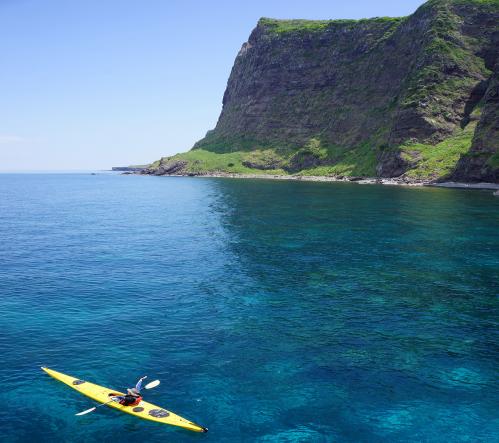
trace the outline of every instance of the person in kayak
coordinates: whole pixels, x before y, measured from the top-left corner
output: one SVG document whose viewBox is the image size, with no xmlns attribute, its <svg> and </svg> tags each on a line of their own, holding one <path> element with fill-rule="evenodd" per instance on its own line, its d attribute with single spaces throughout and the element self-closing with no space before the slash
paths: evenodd
<svg viewBox="0 0 499 443">
<path fill-rule="evenodd" d="M 124 406 L 134 406 L 139 404 L 142 399 L 142 397 L 140 394 L 141 389 L 143 380 L 147 378 L 147 376 L 143 376 L 145 377 L 141 377 L 134 388 L 127 388 L 127 394 L 123 396 L 117 396 L 113 398 Z"/>
</svg>

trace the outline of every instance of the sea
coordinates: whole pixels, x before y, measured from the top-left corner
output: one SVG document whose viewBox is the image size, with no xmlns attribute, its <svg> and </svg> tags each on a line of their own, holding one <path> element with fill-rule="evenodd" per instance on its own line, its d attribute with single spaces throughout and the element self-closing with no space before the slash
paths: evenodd
<svg viewBox="0 0 499 443">
<path fill-rule="evenodd" d="M 4 442 L 499 442 L 499 200 L 491 191 L 246 179 L 142 176 L 84 172 L 78 173 L 0 174 L 0 428 Z M 143 420 L 104 406 L 82 417 L 74 415 L 97 404 L 42 372 L 41 365 L 120 391 L 134 385 L 140 376 L 161 380 L 160 386 L 144 392 L 144 399 L 209 428 L 205 435 Z"/>
</svg>

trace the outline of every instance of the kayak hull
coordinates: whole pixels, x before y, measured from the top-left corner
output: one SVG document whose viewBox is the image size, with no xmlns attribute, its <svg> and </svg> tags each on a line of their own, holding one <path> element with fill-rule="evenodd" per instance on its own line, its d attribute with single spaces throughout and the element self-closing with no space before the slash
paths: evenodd
<svg viewBox="0 0 499 443">
<path fill-rule="evenodd" d="M 207 432 L 207 429 L 172 412 L 142 400 L 138 405 L 130 406 L 125 406 L 114 401 L 106 405 L 110 407 L 135 416 L 139 418 L 169 425 L 176 426 L 196 432 Z M 69 386 L 84 395 L 100 403 L 107 403 L 113 395 L 126 395 L 118 391 L 113 390 L 61 373 L 45 367 L 40 368 L 55 379 Z"/>
</svg>

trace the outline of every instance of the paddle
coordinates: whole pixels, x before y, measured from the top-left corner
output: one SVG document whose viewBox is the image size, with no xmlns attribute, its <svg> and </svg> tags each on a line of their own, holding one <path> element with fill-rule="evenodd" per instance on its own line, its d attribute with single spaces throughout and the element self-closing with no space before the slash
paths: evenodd
<svg viewBox="0 0 499 443">
<path fill-rule="evenodd" d="M 155 380 L 145 385 L 145 389 L 151 389 L 158 386 L 160 384 L 160 380 Z"/>
<path fill-rule="evenodd" d="M 87 410 L 74 414 L 77 416 L 81 416 L 90 413 L 94 411 L 98 408 L 102 406 L 106 405 L 114 401 L 117 396 L 111 399 L 111 400 L 107 402 L 91 408 Z M 160 384 L 160 380 L 155 380 L 151 382 L 144 386 L 145 389 L 151 389 L 158 386 Z"/>
</svg>

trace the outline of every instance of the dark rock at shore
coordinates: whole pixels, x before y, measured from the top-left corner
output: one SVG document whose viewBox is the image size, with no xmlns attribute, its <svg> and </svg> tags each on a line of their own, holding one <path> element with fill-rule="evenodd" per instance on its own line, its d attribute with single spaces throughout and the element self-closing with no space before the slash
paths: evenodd
<svg viewBox="0 0 499 443">
<path fill-rule="evenodd" d="M 241 162 L 243 166 L 245 166 L 249 168 L 263 170 L 272 170 L 277 169 L 281 166 L 280 165 L 279 163 L 263 163 L 259 161 L 249 160 L 245 160 Z"/>
<path fill-rule="evenodd" d="M 142 171 L 147 167 L 128 166 L 126 167 L 112 167 L 112 171 L 131 172 L 138 172 Z"/>
<path fill-rule="evenodd" d="M 187 163 L 186 161 L 171 161 L 167 160 L 166 162 L 162 160 L 157 168 L 152 171 L 152 175 L 172 175 L 177 174 L 182 172 Z"/>
</svg>

